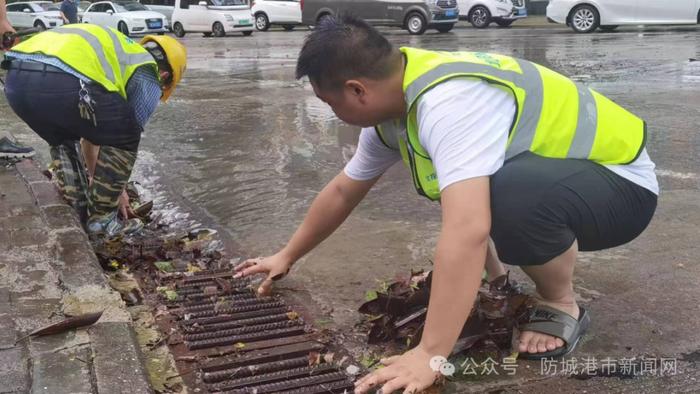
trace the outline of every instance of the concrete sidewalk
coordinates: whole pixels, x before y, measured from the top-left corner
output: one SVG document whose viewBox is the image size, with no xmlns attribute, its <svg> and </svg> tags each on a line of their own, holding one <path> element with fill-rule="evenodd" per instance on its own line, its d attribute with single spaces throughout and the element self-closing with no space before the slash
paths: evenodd
<svg viewBox="0 0 700 394">
<path fill-rule="evenodd" d="M 110 288 L 90 244 L 71 207 L 65 203 L 52 183 L 47 180 L 31 160 L 24 160 L 16 165 L 0 168 L 0 384 L 0 393 L 151 393 L 129 315 L 118 293 Z M 66 317 L 103 310 L 103 315 L 99 322 L 88 329 L 73 330 L 65 333 L 25 340 L 14 344 L 21 336 L 45 325 L 57 322 Z"/>
</svg>

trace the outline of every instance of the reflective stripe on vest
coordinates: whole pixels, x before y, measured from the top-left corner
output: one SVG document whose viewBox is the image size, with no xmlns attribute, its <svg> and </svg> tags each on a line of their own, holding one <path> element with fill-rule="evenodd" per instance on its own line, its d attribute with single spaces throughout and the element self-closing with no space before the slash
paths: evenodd
<svg viewBox="0 0 700 394">
<path fill-rule="evenodd" d="M 105 56 L 103 48 L 98 38 L 90 32 L 77 28 L 65 27 L 61 27 L 52 30 L 51 32 L 57 34 L 77 34 L 87 41 L 90 45 L 98 58 L 106 76 L 112 83 L 116 84 L 116 81 L 114 71 Z"/>
<path fill-rule="evenodd" d="M 376 126 L 376 130 L 383 143 L 389 147 L 400 151 L 406 165 L 410 168 L 417 191 L 433 200 L 439 199 L 440 195 L 436 174 L 429 155 L 421 145 L 418 137 L 417 102 L 422 94 L 439 84 L 452 78 L 464 77 L 481 79 L 512 94 L 517 108 L 509 135 L 506 151 L 506 160 L 526 151 L 531 151 L 544 157 L 586 159 L 603 164 L 624 164 L 635 160 L 645 146 L 646 128 L 644 122 L 615 103 L 594 91 L 542 66 L 523 60 L 505 56 L 473 52 L 458 52 L 454 53 L 434 52 L 410 48 L 401 48 L 408 62 L 404 74 L 404 93 L 407 106 L 407 117 L 402 122 L 392 121 Z"/>
<path fill-rule="evenodd" d="M 151 66 L 154 72 L 158 75 L 157 65 L 153 57 L 139 44 L 110 28 L 104 28 L 89 24 L 64 26 L 41 33 L 14 47 L 12 51 L 26 54 L 37 53 L 58 58 L 67 65 L 88 78 L 101 85 L 108 91 L 117 92 L 126 99 L 126 85 L 137 68 L 146 65 Z"/>
<path fill-rule="evenodd" d="M 522 110 L 522 115 L 517 123 L 512 140 L 506 153 L 506 160 L 529 149 L 534 140 L 544 100 L 543 85 L 541 74 L 533 63 L 515 58 L 523 73 L 498 69 L 492 66 L 463 62 L 455 62 L 443 64 L 427 72 L 414 81 L 407 87 L 405 96 L 406 102 L 410 105 L 415 102 L 422 92 L 428 88 L 434 81 L 446 75 L 459 74 L 480 74 L 493 76 L 500 79 L 511 81 L 525 90 L 527 94 Z M 587 114 L 579 117 L 574 139 L 566 156 L 570 158 L 587 158 L 592 148 L 597 127 L 597 117 L 596 104 L 589 88 L 576 83 L 579 97 L 579 114 Z"/>
</svg>

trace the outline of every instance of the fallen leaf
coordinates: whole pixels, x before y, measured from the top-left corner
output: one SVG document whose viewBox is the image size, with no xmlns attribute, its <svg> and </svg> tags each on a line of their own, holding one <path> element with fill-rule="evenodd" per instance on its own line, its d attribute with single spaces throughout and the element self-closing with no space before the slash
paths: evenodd
<svg viewBox="0 0 700 394">
<path fill-rule="evenodd" d="M 298 312 L 294 311 L 287 312 L 287 318 L 290 320 L 295 320 L 299 318 L 299 316 Z"/>
<path fill-rule="evenodd" d="M 169 301 L 173 301 L 177 300 L 178 296 L 178 294 L 176 291 L 172 290 L 166 290 L 164 293 L 167 300 Z"/>
<path fill-rule="evenodd" d="M 153 263 L 156 268 L 163 272 L 169 273 L 174 271 L 174 268 L 171 262 L 167 261 L 158 261 Z"/>
<path fill-rule="evenodd" d="M 366 292 L 365 299 L 367 301 L 372 301 L 376 299 L 377 299 L 377 292 L 371 290 Z"/>
<path fill-rule="evenodd" d="M 312 366 L 320 364 L 321 356 L 320 352 L 314 351 L 310 351 L 308 355 L 309 364 L 307 365 Z"/>
<path fill-rule="evenodd" d="M 334 358 L 334 353 L 330 352 L 329 352 L 325 354 L 324 353 L 323 358 L 324 362 L 328 363 L 332 363 Z"/>
<path fill-rule="evenodd" d="M 14 342 L 17 343 L 29 337 L 49 335 L 60 333 L 73 329 L 75 329 L 91 325 L 98 321 L 102 315 L 103 311 L 92 313 L 69 318 L 57 323 L 54 323 L 36 330 Z"/>
</svg>

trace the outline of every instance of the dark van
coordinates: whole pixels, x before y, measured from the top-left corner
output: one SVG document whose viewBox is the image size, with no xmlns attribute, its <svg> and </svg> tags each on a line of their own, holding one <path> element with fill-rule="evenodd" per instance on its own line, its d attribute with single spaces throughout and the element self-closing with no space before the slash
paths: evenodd
<svg viewBox="0 0 700 394">
<path fill-rule="evenodd" d="M 348 13 L 361 18 L 376 26 L 395 26 L 408 30 L 410 34 L 423 34 L 427 28 L 433 28 L 442 33 L 449 32 L 458 21 L 459 13 L 456 0 L 329 0 L 301 0 L 302 10 L 302 23 L 311 26 L 316 25 L 320 19 L 326 16 L 342 13 Z"/>
</svg>

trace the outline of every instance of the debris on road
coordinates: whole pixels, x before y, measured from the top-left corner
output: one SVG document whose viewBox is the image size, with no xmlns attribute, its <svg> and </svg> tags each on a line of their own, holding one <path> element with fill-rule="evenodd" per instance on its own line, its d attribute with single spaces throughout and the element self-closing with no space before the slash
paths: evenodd
<svg viewBox="0 0 700 394">
<path fill-rule="evenodd" d="M 511 355 L 512 338 L 517 334 L 517 327 L 527 321 L 530 310 L 534 304 L 534 299 L 523 293 L 521 287 L 506 274 L 497 278 L 490 282 L 483 280 L 474 306 L 465 324 L 452 354 L 494 352 L 503 358 Z M 380 344 L 399 345 L 398 349 L 393 350 L 404 351 L 418 343 L 424 326 L 430 292 L 432 271 L 425 272 L 421 270 L 412 272 L 407 276 L 398 278 L 392 283 L 377 291 L 367 292 L 367 301 L 359 308 L 359 312 L 365 314 L 370 327 L 368 333 L 368 344 Z"/>
<path fill-rule="evenodd" d="M 50 335 L 61 333 L 74 329 L 80 328 L 92 325 L 99 320 L 103 313 L 102 311 L 99 312 L 86 314 L 68 318 L 56 323 L 54 323 L 36 330 L 25 336 L 17 340 L 15 344 L 20 342 L 28 338 L 32 337 Z"/>
<path fill-rule="evenodd" d="M 170 376 L 153 383 L 157 392 L 165 393 L 182 392 L 283 393 L 340 393 L 353 390 L 355 375 L 346 371 L 351 362 L 347 352 L 335 343 L 327 331 L 314 328 L 308 313 L 302 305 L 291 306 L 280 296 L 260 297 L 255 293 L 256 284 L 249 278 L 233 279 L 233 264 L 224 257 L 220 241 L 213 239 L 217 231 L 209 229 L 174 230 L 160 223 L 156 214 L 144 217 L 146 226 L 140 235 L 103 241 L 94 245 L 102 266 L 112 272 L 110 281 L 125 301 L 142 314 L 146 307 L 154 319 L 141 319 L 144 352 L 158 354 L 159 359 L 152 360 L 155 369 L 148 372 L 153 381 L 167 369 L 168 358 L 176 365 L 177 373 L 167 372 Z M 131 192 L 132 204 L 139 204 L 138 195 Z M 165 346 L 170 349 L 167 357 L 162 354 Z"/>
</svg>

